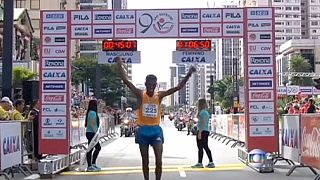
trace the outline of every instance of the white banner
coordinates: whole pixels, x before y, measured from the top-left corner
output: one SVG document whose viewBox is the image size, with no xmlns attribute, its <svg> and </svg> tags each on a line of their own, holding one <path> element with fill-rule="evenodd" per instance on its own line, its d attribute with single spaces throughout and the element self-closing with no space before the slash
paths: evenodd
<svg viewBox="0 0 320 180">
<path fill-rule="evenodd" d="M 299 155 L 300 135 L 299 128 L 300 130 L 299 121 L 299 115 L 289 115 L 283 117 L 283 123 L 282 140 L 283 154 L 284 158 L 285 158 L 289 159 L 295 162 L 299 162 Z"/>
<path fill-rule="evenodd" d="M 100 51 L 98 54 L 98 64 L 111 64 L 116 63 L 115 59 L 116 57 L 120 57 L 124 58 L 124 63 L 132 64 L 133 63 L 140 63 L 141 61 L 141 56 L 140 51 L 107 51 L 109 52 L 104 51 Z"/>
<path fill-rule="evenodd" d="M 214 63 L 215 61 L 215 52 L 213 51 L 173 51 L 173 57 L 172 63 L 210 63 Z"/>
<path fill-rule="evenodd" d="M 6 122 L 4 123 L 0 123 L 0 139 L 1 137 L 0 146 L 0 151 L 1 151 L 0 155 L 0 159 L 1 163 L 0 170 L 2 170 L 15 165 L 21 164 L 21 123 L 19 122 L 12 122 L 8 123 Z"/>
</svg>

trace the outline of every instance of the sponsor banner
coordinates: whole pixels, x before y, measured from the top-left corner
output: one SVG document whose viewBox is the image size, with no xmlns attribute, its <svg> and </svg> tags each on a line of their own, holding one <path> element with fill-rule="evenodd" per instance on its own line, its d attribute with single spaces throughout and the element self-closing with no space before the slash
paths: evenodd
<svg viewBox="0 0 320 180">
<path fill-rule="evenodd" d="M 66 132 L 67 132 L 65 128 L 42 128 L 42 132 L 41 139 L 52 139 L 50 140 L 57 139 L 66 139 L 67 137 Z"/>
<path fill-rule="evenodd" d="M 85 11 L 81 10 L 83 11 L 71 11 L 71 24 L 91 24 L 92 22 L 92 16 L 91 11 Z"/>
<path fill-rule="evenodd" d="M 135 37 L 136 28 L 134 24 L 130 25 L 115 25 L 115 28 L 114 33 L 116 38 L 122 38 Z"/>
<path fill-rule="evenodd" d="M 42 33 L 45 34 L 66 34 L 67 32 L 67 23 L 43 23 L 43 28 L 42 26 L 43 30 Z"/>
<path fill-rule="evenodd" d="M 249 79 L 249 89 L 273 89 L 273 79 Z"/>
<path fill-rule="evenodd" d="M 300 86 L 286 86 L 287 88 L 286 87 L 287 95 L 297 95 L 300 91 Z"/>
<path fill-rule="evenodd" d="M 114 11 L 114 17 L 115 23 L 122 23 L 129 24 L 127 23 L 131 24 L 129 23 L 133 24 L 137 22 L 134 21 L 136 20 L 135 15 L 135 11 L 125 10 L 123 11 Z"/>
<path fill-rule="evenodd" d="M 243 23 L 224 23 L 223 26 L 223 36 L 233 37 L 234 36 L 243 36 Z"/>
<path fill-rule="evenodd" d="M 249 112 L 252 113 L 273 113 L 274 111 L 274 102 L 249 102 Z"/>
<path fill-rule="evenodd" d="M 250 114 L 249 117 L 249 121 L 250 125 L 258 125 L 269 124 L 273 124 L 275 123 L 274 118 L 274 114 Z"/>
<path fill-rule="evenodd" d="M 180 24 L 180 25 L 179 29 L 180 27 L 179 33 L 180 37 L 193 37 L 197 36 L 196 37 L 200 36 L 200 25 L 198 24 Z"/>
<path fill-rule="evenodd" d="M 220 23 L 216 23 L 218 24 L 201 24 L 201 36 L 210 37 L 221 37 L 222 35 L 222 28 Z"/>
<path fill-rule="evenodd" d="M 313 94 L 319 95 L 320 93 L 320 89 L 315 89 L 317 88 L 313 87 Z"/>
<path fill-rule="evenodd" d="M 200 15 L 199 10 L 179 10 L 179 19 L 180 23 L 199 23 L 200 21 Z"/>
<path fill-rule="evenodd" d="M 3 170 L 17 165 L 23 163 L 21 162 L 22 158 L 21 156 L 22 154 L 22 148 L 21 123 L 19 122 L 8 122 L 4 123 L 0 123 L 0 158 L 0 170 Z"/>
<path fill-rule="evenodd" d="M 299 158 L 300 138 L 300 130 L 299 119 L 299 115 L 284 115 L 283 118 L 282 138 L 283 157 L 291 160 L 295 162 L 299 162 Z"/>
<path fill-rule="evenodd" d="M 247 8 L 247 19 L 271 19 L 272 17 L 272 8 Z"/>
<path fill-rule="evenodd" d="M 42 57 L 66 57 L 67 55 L 67 46 L 42 46 Z"/>
<path fill-rule="evenodd" d="M 43 81 L 50 80 L 67 80 L 67 70 L 59 70 L 50 69 L 46 70 L 42 70 L 42 79 Z"/>
<path fill-rule="evenodd" d="M 247 25 L 248 31 L 272 31 L 272 20 L 248 20 Z"/>
<path fill-rule="evenodd" d="M 67 99 L 66 93 L 42 93 L 42 100 L 43 104 L 66 104 L 66 97 Z"/>
<path fill-rule="evenodd" d="M 42 92 L 66 92 L 66 90 L 67 82 L 65 81 L 58 82 L 56 81 L 45 81 L 47 82 L 42 82 Z"/>
<path fill-rule="evenodd" d="M 93 15 L 93 24 L 112 24 L 113 22 L 113 11 L 92 11 Z"/>
<path fill-rule="evenodd" d="M 248 55 L 248 65 L 251 66 L 260 66 L 273 65 L 273 55 Z"/>
<path fill-rule="evenodd" d="M 277 90 L 278 88 L 278 93 L 277 91 L 278 95 L 286 95 L 287 94 L 287 90 L 286 87 L 282 86 L 278 86 Z"/>
<path fill-rule="evenodd" d="M 262 137 L 271 136 L 275 136 L 275 129 L 274 125 L 270 125 L 268 126 L 249 126 L 249 136 L 252 137 Z"/>
<path fill-rule="evenodd" d="M 301 117 L 301 145 L 300 149 L 301 155 L 301 163 L 305 165 L 309 165 L 318 169 L 320 169 L 320 126 L 319 115 L 310 115 L 302 114 Z"/>
<path fill-rule="evenodd" d="M 66 115 L 67 107 L 66 105 L 53 105 L 43 104 L 41 110 L 41 114 L 42 116 L 46 116 L 57 115 L 57 116 L 62 115 Z"/>
<path fill-rule="evenodd" d="M 274 99 L 274 94 L 272 90 L 263 90 L 259 91 L 255 90 L 256 91 L 249 91 L 249 101 L 273 101 Z"/>
<path fill-rule="evenodd" d="M 228 8 L 230 9 L 223 9 L 223 22 L 243 22 L 244 16 L 244 9 L 240 8 L 234 9 Z"/>
<path fill-rule="evenodd" d="M 300 86 L 299 90 L 300 89 L 301 94 L 306 95 L 312 95 L 313 93 L 313 87 L 311 86 Z"/>
<path fill-rule="evenodd" d="M 140 51 L 100 51 L 98 54 L 98 64 L 111 64 L 116 63 L 115 58 L 121 56 L 123 59 L 124 57 L 124 63 L 128 64 L 137 63 L 141 63 L 141 56 Z"/>
<path fill-rule="evenodd" d="M 268 32 L 248 32 L 248 42 L 272 42 L 272 31 Z"/>
<path fill-rule="evenodd" d="M 42 45 L 67 45 L 67 35 L 43 35 L 42 38 Z"/>
<path fill-rule="evenodd" d="M 90 25 L 72 25 L 71 28 L 71 37 L 75 39 L 82 38 L 91 38 L 92 36 L 92 26 Z"/>
<path fill-rule="evenodd" d="M 202 9 L 201 12 L 201 22 L 203 23 L 208 22 L 206 23 L 217 22 L 222 22 L 222 9 Z"/>
<path fill-rule="evenodd" d="M 248 54 L 273 54 L 273 44 L 271 43 L 248 43 Z"/>
<path fill-rule="evenodd" d="M 177 37 L 178 35 L 178 10 L 138 10 L 137 12 L 136 10 L 137 18 L 136 26 L 137 28 L 137 37 Z"/>
<path fill-rule="evenodd" d="M 42 58 L 42 68 L 51 69 L 63 69 L 67 68 L 67 58 Z"/>
<path fill-rule="evenodd" d="M 173 59 L 172 63 L 178 63 L 176 64 L 185 63 L 193 63 L 191 64 L 198 63 L 214 63 L 215 61 L 215 52 L 213 51 L 173 51 L 172 57 Z"/>
<path fill-rule="evenodd" d="M 248 67 L 248 74 L 250 78 L 255 77 L 268 77 L 272 78 L 274 74 L 273 71 L 273 67 L 264 67 L 260 66 L 258 67 Z"/>
<path fill-rule="evenodd" d="M 43 22 L 67 22 L 67 11 L 45 11 L 47 12 L 43 12 L 42 21 Z"/>
<path fill-rule="evenodd" d="M 113 38 L 113 25 L 93 25 L 93 38 Z"/>
<path fill-rule="evenodd" d="M 43 116 L 42 119 L 42 127 L 48 128 L 46 127 L 52 128 L 63 127 L 67 127 L 66 124 L 66 117 L 59 117 Z"/>
</svg>

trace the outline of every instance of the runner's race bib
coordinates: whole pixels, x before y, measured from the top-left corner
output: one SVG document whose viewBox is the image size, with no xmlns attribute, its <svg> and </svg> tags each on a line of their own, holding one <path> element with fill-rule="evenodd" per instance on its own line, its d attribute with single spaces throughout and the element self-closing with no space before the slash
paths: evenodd
<svg viewBox="0 0 320 180">
<path fill-rule="evenodd" d="M 158 113 L 158 105 L 154 104 L 144 104 L 143 107 L 143 116 L 148 117 L 157 117 Z"/>
</svg>

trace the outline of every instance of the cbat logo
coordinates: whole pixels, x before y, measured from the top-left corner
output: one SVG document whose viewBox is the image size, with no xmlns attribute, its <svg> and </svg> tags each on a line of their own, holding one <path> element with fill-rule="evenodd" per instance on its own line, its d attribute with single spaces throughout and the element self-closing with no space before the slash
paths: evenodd
<svg viewBox="0 0 320 180">
<path fill-rule="evenodd" d="M 142 30 L 141 33 L 146 33 L 149 29 L 152 26 L 155 31 L 161 34 L 165 34 L 170 32 L 173 28 L 174 26 L 173 22 L 173 18 L 170 14 L 166 13 L 160 13 L 153 18 L 150 14 L 147 13 L 143 13 L 139 19 L 139 23 L 141 27 L 145 27 L 146 28 Z M 145 20 L 142 20 L 143 19 Z"/>
<path fill-rule="evenodd" d="M 94 19 L 97 20 L 112 20 L 112 18 L 111 14 L 95 14 Z"/>
<path fill-rule="evenodd" d="M 198 19 L 199 16 L 198 13 L 181 13 L 181 19 Z"/>
<path fill-rule="evenodd" d="M 88 20 L 90 19 L 88 15 L 85 15 L 77 14 L 73 16 L 73 20 L 79 20 L 83 21 Z"/>
<path fill-rule="evenodd" d="M 47 36 L 46 36 L 44 40 L 47 44 L 48 43 L 52 42 L 52 41 L 51 37 Z"/>
<path fill-rule="evenodd" d="M 256 35 L 254 34 L 250 34 L 249 37 L 250 40 L 256 40 Z"/>
</svg>

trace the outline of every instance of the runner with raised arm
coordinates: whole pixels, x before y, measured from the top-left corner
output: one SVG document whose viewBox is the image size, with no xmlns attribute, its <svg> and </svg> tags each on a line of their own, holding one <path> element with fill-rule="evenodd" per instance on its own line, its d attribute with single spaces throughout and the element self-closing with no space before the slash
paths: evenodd
<svg viewBox="0 0 320 180">
<path fill-rule="evenodd" d="M 120 56 L 116 60 L 120 75 L 124 83 L 136 96 L 138 100 L 138 118 L 137 123 L 139 127 L 136 134 L 137 136 L 137 142 L 139 146 L 142 159 L 142 166 L 144 178 L 145 180 L 149 180 L 149 144 L 153 147 L 155 155 L 156 163 L 155 161 L 156 167 L 155 172 L 156 180 L 160 180 L 162 173 L 162 159 L 163 145 L 164 141 L 162 128 L 159 126 L 160 122 L 160 107 L 162 99 L 166 96 L 170 95 L 184 87 L 186 83 L 191 76 L 193 72 L 197 72 L 194 66 L 189 67 L 189 71 L 182 81 L 176 86 L 166 91 L 160 91 L 156 92 L 154 91 L 157 85 L 157 77 L 152 74 L 147 75 L 145 83 L 146 91 L 143 91 L 135 87 L 128 79 L 123 67 L 123 60 Z"/>
</svg>

